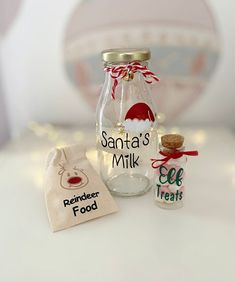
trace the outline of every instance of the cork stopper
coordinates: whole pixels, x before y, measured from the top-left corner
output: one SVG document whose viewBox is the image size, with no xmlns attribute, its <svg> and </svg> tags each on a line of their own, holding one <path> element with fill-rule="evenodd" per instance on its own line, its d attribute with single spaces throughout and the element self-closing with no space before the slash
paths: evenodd
<svg viewBox="0 0 235 282">
<path fill-rule="evenodd" d="M 184 142 L 184 137 L 178 134 L 166 134 L 161 137 L 161 141 L 162 145 L 163 146 L 170 149 L 176 149 L 182 147 L 182 146 Z"/>
</svg>

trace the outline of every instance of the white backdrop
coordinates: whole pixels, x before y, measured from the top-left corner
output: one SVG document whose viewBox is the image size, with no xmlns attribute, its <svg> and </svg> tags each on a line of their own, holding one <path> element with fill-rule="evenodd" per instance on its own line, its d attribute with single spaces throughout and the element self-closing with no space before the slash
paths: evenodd
<svg viewBox="0 0 235 282">
<path fill-rule="evenodd" d="M 15 22 L 2 40 L 1 61 L 3 92 L 5 96 L 6 104 L 11 131 L 13 135 L 17 134 L 32 120 L 43 122 L 66 124 L 94 124 L 94 114 L 83 100 L 78 98 L 78 91 L 65 77 L 62 61 L 61 45 L 64 38 L 64 28 L 70 14 L 79 1 L 75 0 L 46 1 L 24 0 Z M 235 2 L 231 0 L 211 0 L 210 5 L 213 9 L 218 22 L 218 26 L 222 39 L 222 54 L 217 69 L 205 94 L 175 122 L 179 124 L 208 124 L 234 126 L 235 118 L 235 79 L 234 75 L 235 57 L 235 38 L 234 34 L 235 26 L 234 12 L 235 8 Z"/>
</svg>

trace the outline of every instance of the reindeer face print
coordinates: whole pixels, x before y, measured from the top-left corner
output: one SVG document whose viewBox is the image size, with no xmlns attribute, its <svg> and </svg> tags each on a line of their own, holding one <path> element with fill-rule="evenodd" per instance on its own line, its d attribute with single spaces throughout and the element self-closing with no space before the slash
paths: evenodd
<svg viewBox="0 0 235 282">
<path fill-rule="evenodd" d="M 66 167 L 60 164 L 60 170 L 58 174 L 60 175 L 60 184 L 62 188 L 70 190 L 73 190 L 81 188 L 87 185 L 88 181 L 88 178 L 82 169 L 77 168 L 76 166 L 72 167 Z"/>
</svg>

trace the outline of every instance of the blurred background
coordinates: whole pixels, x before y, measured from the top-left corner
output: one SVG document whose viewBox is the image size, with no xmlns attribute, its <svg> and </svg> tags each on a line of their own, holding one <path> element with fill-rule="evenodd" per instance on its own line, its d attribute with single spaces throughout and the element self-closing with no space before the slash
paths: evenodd
<svg viewBox="0 0 235 282">
<path fill-rule="evenodd" d="M 222 126 L 235 129 L 235 79 L 234 75 L 235 55 L 234 19 L 235 2 L 231 0 L 176 0 L 172 1 L 162 0 L 122 0 L 118 1 L 108 0 L 39 0 L 0 0 L 0 29 L 1 37 L 0 72 L 0 143 L 2 144 L 11 138 L 15 138 L 28 128 L 34 130 L 51 130 L 53 125 L 73 125 L 83 128 L 95 127 L 95 108 L 103 78 L 103 73 L 100 53 L 104 48 L 123 47 L 150 47 L 152 54 L 150 68 L 160 77 L 161 83 L 153 87 L 153 97 L 157 104 L 160 126 L 163 130 L 165 125 L 176 126 Z"/>
<path fill-rule="evenodd" d="M 229 0 L 12 0 L 0 0 L 0 182 L 1 186 L 0 281 L 8 282 L 33 281 L 67 281 L 70 273 L 69 281 L 103 281 L 156 281 L 159 276 L 159 281 L 189 282 L 235 282 L 235 240 L 235 150 L 235 1 Z M 44 193 L 45 159 L 52 147 L 75 143 L 86 147 L 88 160 L 98 170 L 95 140 L 95 109 L 104 75 L 100 54 L 101 50 L 115 47 L 150 47 L 152 56 L 149 68 L 162 80 L 152 88 L 152 94 L 158 111 L 159 133 L 178 132 L 184 136 L 186 150 L 199 150 L 199 158 L 188 158 L 185 208 L 176 213 L 161 211 L 155 207 L 152 192 L 143 197 L 130 200 L 116 199 L 121 212 L 102 221 L 92 222 L 56 235 L 49 232 Z M 59 205 L 55 198 L 54 205 Z"/>
</svg>

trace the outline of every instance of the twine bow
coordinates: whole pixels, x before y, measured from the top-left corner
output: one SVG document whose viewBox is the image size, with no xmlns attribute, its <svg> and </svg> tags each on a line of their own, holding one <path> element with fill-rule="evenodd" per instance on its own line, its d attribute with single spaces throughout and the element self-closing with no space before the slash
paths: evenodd
<svg viewBox="0 0 235 282">
<path fill-rule="evenodd" d="M 104 68 L 105 71 L 110 73 L 110 75 L 113 79 L 112 94 L 112 98 L 115 99 L 115 92 L 116 88 L 118 85 L 119 79 L 121 79 L 127 76 L 131 73 L 133 74 L 137 72 L 140 72 L 144 77 L 146 83 L 150 84 L 154 82 L 155 81 L 159 81 L 159 80 L 155 75 L 154 73 L 150 71 L 147 67 L 142 65 L 138 62 L 131 62 L 133 63 L 111 67 L 108 66 Z"/>
<path fill-rule="evenodd" d="M 173 152 L 169 154 L 170 153 L 165 153 L 161 151 L 160 152 L 161 155 L 165 157 L 166 158 L 160 159 L 151 159 L 152 163 L 152 167 L 155 169 L 165 164 L 170 160 L 173 159 L 177 159 L 183 156 L 183 155 L 192 156 L 198 156 L 198 151 L 182 151 L 174 150 Z M 158 165 L 157 164 L 158 162 L 162 162 Z"/>
</svg>

